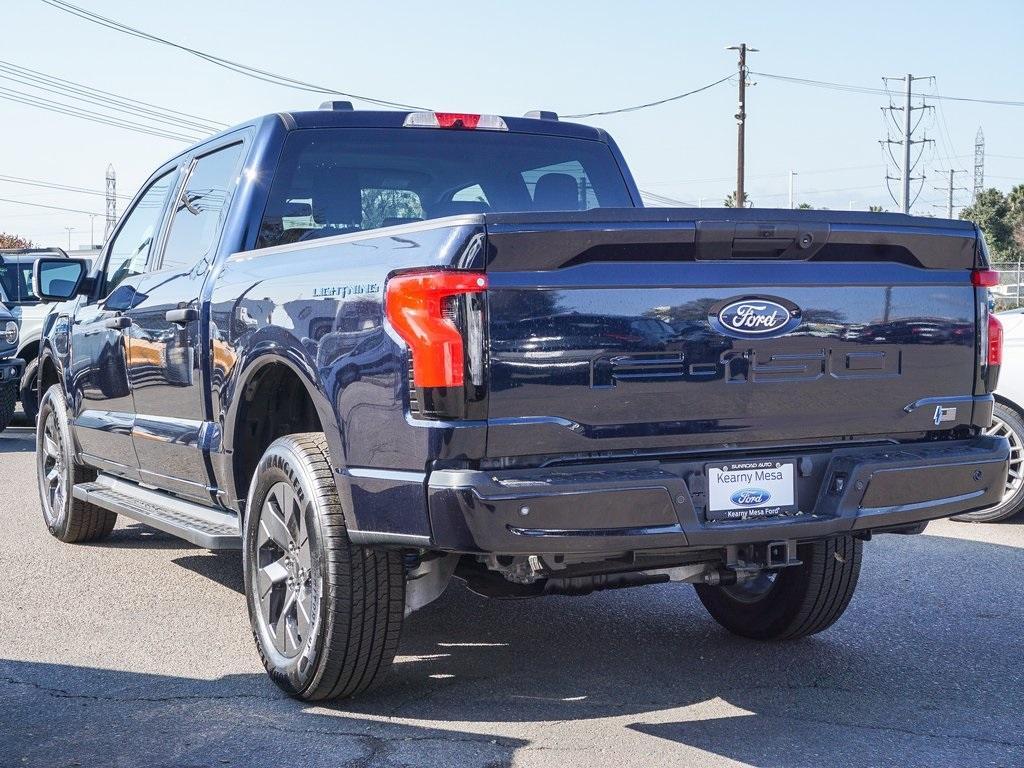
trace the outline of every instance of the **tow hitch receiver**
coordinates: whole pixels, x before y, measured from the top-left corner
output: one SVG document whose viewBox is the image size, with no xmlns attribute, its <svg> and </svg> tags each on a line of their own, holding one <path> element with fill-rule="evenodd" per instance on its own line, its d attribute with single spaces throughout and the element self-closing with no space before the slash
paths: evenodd
<svg viewBox="0 0 1024 768">
<path fill-rule="evenodd" d="M 797 542 L 793 540 L 785 540 L 762 543 L 727 546 L 725 568 L 738 573 L 768 569 L 775 569 L 802 564 L 797 557 Z"/>
</svg>

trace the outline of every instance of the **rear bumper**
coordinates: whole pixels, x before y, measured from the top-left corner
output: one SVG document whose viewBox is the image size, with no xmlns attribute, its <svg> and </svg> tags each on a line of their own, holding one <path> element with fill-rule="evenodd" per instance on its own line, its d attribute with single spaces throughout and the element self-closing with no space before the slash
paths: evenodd
<svg viewBox="0 0 1024 768">
<path fill-rule="evenodd" d="M 0 385 L 12 382 L 19 383 L 25 367 L 25 361 L 18 358 L 9 358 L 0 360 Z"/>
<path fill-rule="evenodd" d="M 666 548 L 705 549 L 786 539 L 813 540 L 856 531 L 885 531 L 990 506 L 1002 499 L 1010 447 L 1004 438 L 981 436 L 968 440 L 850 448 L 770 455 L 797 458 L 799 514 L 765 520 L 707 522 L 704 517 L 704 461 L 636 461 L 502 471 L 437 470 L 428 477 L 428 500 L 432 548 L 450 551 L 507 554 L 560 553 L 607 553 Z"/>
</svg>

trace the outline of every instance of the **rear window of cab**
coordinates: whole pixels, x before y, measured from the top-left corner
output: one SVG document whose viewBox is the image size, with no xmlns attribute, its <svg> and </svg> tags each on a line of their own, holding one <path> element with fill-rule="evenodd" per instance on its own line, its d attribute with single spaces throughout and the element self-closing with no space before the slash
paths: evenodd
<svg viewBox="0 0 1024 768">
<path fill-rule="evenodd" d="M 594 140 L 498 131 L 326 128 L 293 131 L 286 141 L 261 224 L 256 248 L 261 248 L 459 214 L 522 211 L 578 211 L 601 207 L 634 207 L 627 185 L 608 144 Z"/>
</svg>

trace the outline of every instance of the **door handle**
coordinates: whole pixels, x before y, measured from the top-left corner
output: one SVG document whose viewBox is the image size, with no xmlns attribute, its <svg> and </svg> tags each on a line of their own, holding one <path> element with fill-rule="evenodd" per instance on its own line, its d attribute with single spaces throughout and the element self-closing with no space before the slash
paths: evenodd
<svg viewBox="0 0 1024 768">
<path fill-rule="evenodd" d="M 106 328 L 118 330 L 122 330 L 126 329 L 132 325 L 132 320 L 130 317 L 123 315 L 119 315 L 105 320 L 104 324 Z"/>
<path fill-rule="evenodd" d="M 191 307 L 169 310 L 165 314 L 165 318 L 167 322 L 176 323 L 182 325 L 192 322 L 198 319 L 198 309 Z"/>
</svg>

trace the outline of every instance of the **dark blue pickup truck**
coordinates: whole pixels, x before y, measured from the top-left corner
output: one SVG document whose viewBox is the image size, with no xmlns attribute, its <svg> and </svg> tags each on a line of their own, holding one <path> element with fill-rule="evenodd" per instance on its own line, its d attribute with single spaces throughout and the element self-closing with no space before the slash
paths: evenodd
<svg viewBox="0 0 1024 768">
<path fill-rule="evenodd" d="M 988 259 L 973 224 L 877 213 L 645 209 L 617 147 L 604 132 L 538 112 L 524 118 L 432 112 L 360 112 L 337 102 L 317 111 L 268 115 L 218 135 L 165 163 L 145 184 L 111 236 L 91 277 L 76 259 L 41 259 L 33 276 L 39 297 L 67 301 L 48 318 L 40 355 L 39 484 L 46 525 L 63 542 L 97 541 L 110 533 L 118 513 L 212 549 L 241 547 L 248 606 L 257 647 L 273 680 L 306 701 L 351 695 L 367 688 L 391 662 L 404 616 L 438 597 L 454 575 L 480 594 L 502 597 L 566 594 L 665 582 L 691 582 L 713 618 L 733 632 L 760 639 L 796 638 L 824 630 L 842 615 L 857 585 L 863 543 L 877 533 L 921 533 L 927 521 L 993 505 L 1001 498 L 1007 471 L 1007 441 L 987 435 L 1000 359 L 1000 328 L 987 311 Z"/>
</svg>

